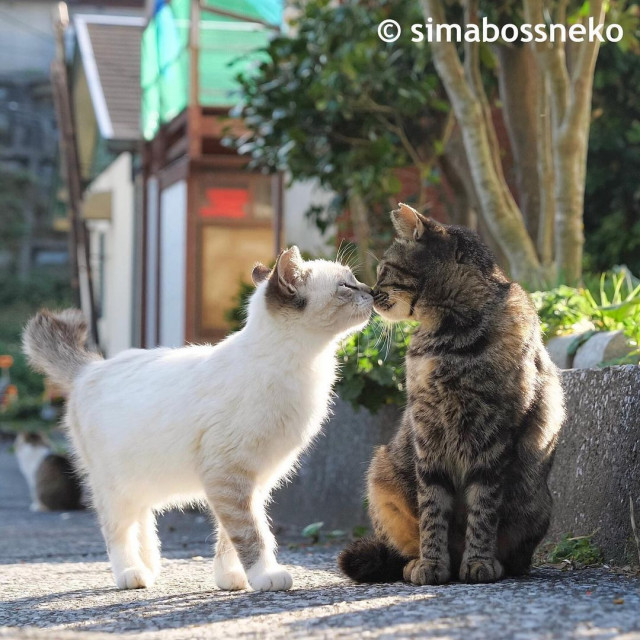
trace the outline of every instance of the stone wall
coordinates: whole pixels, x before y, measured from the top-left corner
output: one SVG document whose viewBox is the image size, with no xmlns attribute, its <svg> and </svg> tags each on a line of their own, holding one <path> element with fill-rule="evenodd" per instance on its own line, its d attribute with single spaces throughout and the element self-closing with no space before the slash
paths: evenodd
<svg viewBox="0 0 640 640">
<path fill-rule="evenodd" d="M 343 529 L 349 531 L 355 526 L 369 524 L 364 504 L 365 492 L 365 475 L 375 447 L 389 441 L 400 418 L 401 412 L 397 407 L 385 407 L 374 416 L 364 409 L 356 411 L 348 404 L 338 399 L 331 419 L 308 453 L 303 458 L 296 474 L 290 483 L 275 493 L 270 512 L 275 523 L 297 532 L 310 523 L 321 521 L 325 523 L 324 530 Z"/>
<path fill-rule="evenodd" d="M 568 370 L 562 372 L 567 404 L 567 419 L 561 434 L 550 483 L 554 499 L 554 514 L 549 537 L 555 539 L 568 532 L 578 535 L 587 535 L 595 532 L 594 542 L 603 549 L 606 560 L 619 564 L 638 563 L 638 552 L 632 539 L 629 499 L 633 499 L 636 523 L 640 528 L 640 367 L 629 365 L 587 370 Z"/>
<path fill-rule="evenodd" d="M 639 561 L 632 539 L 629 497 L 634 501 L 636 522 L 640 527 L 640 366 L 621 366 L 601 369 L 563 371 L 562 376 L 567 398 L 567 420 L 561 435 L 550 483 L 555 502 L 550 539 L 558 539 L 568 532 L 578 535 L 595 533 L 594 540 L 604 551 L 606 560 L 622 564 Z M 355 411 L 348 405 L 338 400 L 334 415 L 312 449 L 304 457 L 298 472 L 290 484 L 276 492 L 271 511 L 274 522 L 295 533 L 311 522 L 324 521 L 326 530 L 339 529 L 350 531 L 354 526 L 368 524 L 363 501 L 365 489 L 364 475 L 376 445 L 388 442 L 399 420 L 400 410 L 391 406 L 373 416 L 364 410 Z"/>
</svg>

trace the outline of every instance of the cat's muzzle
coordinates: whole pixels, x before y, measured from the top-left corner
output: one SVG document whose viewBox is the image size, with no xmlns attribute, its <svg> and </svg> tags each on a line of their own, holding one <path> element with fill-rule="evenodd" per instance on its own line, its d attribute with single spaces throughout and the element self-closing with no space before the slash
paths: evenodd
<svg viewBox="0 0 640 640">
<path fill-rule="evenodd" d="M 378 289 L 373 289 L 374 307 L 384 310 L 388 310 L 395 305 L 390 301 L 389 294 L 385 292 Z"/>
</svg>

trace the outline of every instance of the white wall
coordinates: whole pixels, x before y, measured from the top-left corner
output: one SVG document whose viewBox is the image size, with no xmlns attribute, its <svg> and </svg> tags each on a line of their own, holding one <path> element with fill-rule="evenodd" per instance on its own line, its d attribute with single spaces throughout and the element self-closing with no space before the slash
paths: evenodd
<svg viewBox="0 0 640 640">
<path fill-rule="evenodd" d="M 186 230 L 187 208 L 187 190 L 186 181 L 182 180 L 163 190 L 160 197 L 161 206 L 160 221 L 160 342 L 161 346 L 183 346 L 185 337 L 186 273 Z"/>
<path fill-rule="evenodd" d="M 146 292 L 145 307 L 145 342 L 143 346 L 148 348 L 157 346 L 156 334 L 158 321 L 157 314 L 158 258 L 159 208 L 159 191 L 158 180 L 154 177 L 150 177 L 147 183 L 147 190 L 146 247 L 146 263 L 145 267 L 146 277 L 144 288 Z"/>
<path fill-rule="evenodd" d="M 111 191 L 111 221 L 103 221 L 89 222 L 89 227 L 92 232 L 92 262 L 94 277 L 98 274 L 97 255 L 99 233 L 105 233 L 104 290 L 103 296 L 104 304 L 98 326 L 101 346 L 108 357 L 132 346 L 133 342 L 134 305 L 133 297 L 134 293 L 134 186 L 132 180 L 132 159 L 130 153 L 123 153 L 101 174 L 91 184 L 90 191 L 98 192 Z"/>
<path fill-rule="evenodd" d="M 333 197 L 331 193 L 321 189 L 313 180 L 303 182 L 296 182 L 290 187 L 285 189 L 284 196 L 284 243 L 286 247 L 295 244 L 302 250 L 316 256 L 325 256 L 332 257 L 336 250 L 330 243 L 330 237 L 336 233 L 331 227 L 323 236 L 315 225 L 305 215 L 307 210 L 313 205 L 327 206 Z"/>
</svg>

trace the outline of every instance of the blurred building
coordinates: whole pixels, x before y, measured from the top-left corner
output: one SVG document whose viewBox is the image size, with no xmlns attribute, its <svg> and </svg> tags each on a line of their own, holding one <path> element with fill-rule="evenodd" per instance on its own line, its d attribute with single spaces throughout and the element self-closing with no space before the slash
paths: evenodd
<svg viewBox="0 0 640 640">
<path fill-rule="evenodd" d="M 101 348 L 108 356 L 140 343 L 140 263 L 141 247 L 135 243 L 140 234 L 139 223 L 141 215 L 139 198 L 141 174 L 140 165 L 141 136 L 140 131 L 140 50 L 144 19 L 140 16 L 76 14 L 72 20 L 73 35 L 70 64 L 71 76 L 71 102 L 74 114 L 80 174 L 84 189 L 82 207 L 83 218 L 88 230 L 96 314 Z"/>
<path fill-rule="evenodd" d="M 12 210 L 4 206 L 0 215 L 19 217 L 20 233 L 16 232 L 15 247 L 9 252 L 6 243 L 0 249 L 0 266 L 9 267 L 21 278 L 28 277 L 33 267 L 55 268 L 68 262 L 68 221 L 64 204 L 65 192 L 59 169 L 57 132 L 50 78 L 50 66 L 55 54 L 55 41 L 52 16 L 57 3 L 53 0 L 0 0 L 0 182 L 7 199 L 7 189 L 14 188 L 22 200 Z M 99 14 L 107 14 L 113 11 L 142 14 L 144 0 L 113 0 L 109 2 L 89 2 L 69 0 L 70 11 L 86 10 Z"/>
<path fill-rule="evenodd" d="M 149 20 L 143 35 L 141 72 L 144 187 L 143 228 L 144 262 L 142 272 L 143 304 L 143 345 L 148 346 L 219 340 L 228 330 L 225 314 L 235 303 L 241 281 L 247 281 L 255 261 L 272 262 L 281 246 L 295 242 L 317 253 L 325 244 L 303 216 L 314 196 L 309 184 L 287 188 L 282 175 L 266 175 L 247 169 L 248 159 L 226 144 L 224 138 L 242 133 L 242 123 L 226 117 L 235 103 L 236 74 L 251 70 L 260 60 L 259 50 L 281 28 L 283 0 L 205 0 L 199 3 L 184 0 L 148 2 Z"/>
<path fill-rule="evenodd" d="M 127 12 L 86 11 L 77 7 L 66 30 L 65 62 L 68 72 L 82 195 L 82 222 L 88 230 L 95 310 L 100 347 L 109 356 L 132 346 L 180 345 L 189 342 L 218 340 L 227 333 L 226 311 L 234 305 L 241 281 L 247 282 L 256 259 L 271 263 L 281 245 L 294 243 L 315 254 L 326 253 L 326 241 L 303 216 L 311 204 L 325 201 L 329 197 L 305 183 L 286 187 L 283 176 L 267 176 L 246 171 L 247 160 L 221 141 L 229 124 L 236 133 L 243 125 L 226 117 L 233 104 L 234 77 L 242 65 L 255 63 L 251 53 L 277 31 L 281 16 L 280 0 L 207 0 L 200 6 L 190 0 L 148 1 L 145 15 L 129 6 Z M 189 28 L 195 14 L 200 29 Z M 250 54 L 244 64 L 236 61 L 244 54 Z"/>
</svg>

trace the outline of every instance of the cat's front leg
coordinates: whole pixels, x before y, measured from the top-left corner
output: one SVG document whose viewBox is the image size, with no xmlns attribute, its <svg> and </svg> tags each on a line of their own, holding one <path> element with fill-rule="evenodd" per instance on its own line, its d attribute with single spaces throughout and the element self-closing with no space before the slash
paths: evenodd
<svg viewBox="0 0 640 640">
<path fill-rule="evenodd" d="M 235 549 L 223 527 L 218 525 L 217 543 L 214 560 L 214 579 L 216 584 L 219 589 L 231 591 L 247 589 L 248 585 L 246 575 Z"/>
<path fill-rule="evenodd" d="M 420 557 L 409 562 L 405 567 L 403 575 L 406 581 L 419 585 L 445 584 L 450 578 L 450 560 L 448 548 L 448 532 L 453 500 L 453 484 L 445 471 L 431 468 L 422 460 L 418 460 L 416 467 L 417 478 L 420 543 Z"/>
<path fill-rule="evenodd" d="M 472 472 L 466 486 L 465 497 L 467 508 L 467 522 L 465 538 L 465 550 L 462 558 L 459 575 L 461 582 L 482 583 L 498 581 L 503 576 L 503 567 L 496 557 L 497 547 L 498 514 L 502 495 L 500 477 L 494 472 Z"/>
<path fill-rule="evenodd" d="M 292 579 L 289 573 L 277 563 L 275 555 L 276 542 L 269 528 L 265 507 L 265 501 L 252 478 L 237 472 L 235 474 L 208 476 L 205 485 L 208 500 L 220 525 L 226 532 L 245 571 L 249 584 L 254 591 L 273 591 L 291 589 Z"/>
</svg>

